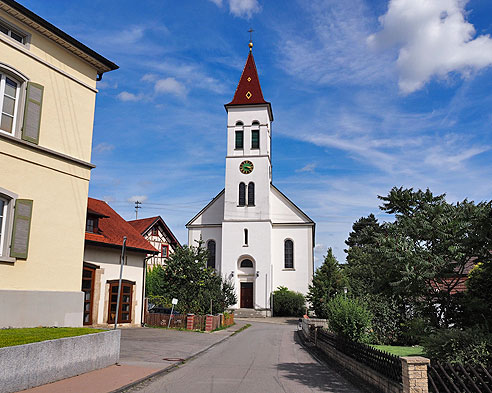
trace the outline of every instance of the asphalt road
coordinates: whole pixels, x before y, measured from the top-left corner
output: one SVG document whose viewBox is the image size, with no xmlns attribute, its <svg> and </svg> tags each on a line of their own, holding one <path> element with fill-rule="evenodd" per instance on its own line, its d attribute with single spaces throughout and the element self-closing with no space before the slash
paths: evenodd
<svg viewBox="0 0 492 393">
<path fill-rule="evenodd" d="M 212 348 L 205 353 L 169 373 L 151 380 L 140 386 L 133 388 L 130 392 L 149 393 L 165 392 L 180 393 L 198 392 L 229 393 L 260 393 L 291 392 L 295 393 L 312 392 L 359 393 L 360 391 L 327 366 L 319 363 L 297 342 L 295 334 L 296 325 L 281 325 L 257 322 L 247 329 Z"/>
</svg>

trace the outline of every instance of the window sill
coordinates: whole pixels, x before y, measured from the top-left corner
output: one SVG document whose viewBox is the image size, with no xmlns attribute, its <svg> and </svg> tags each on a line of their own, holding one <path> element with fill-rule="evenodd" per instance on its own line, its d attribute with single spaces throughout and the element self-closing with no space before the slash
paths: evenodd
<svg viewBox="0 0 492 393">
<path fill-rule="evenodd" d="M 16 258 L 5 256 L 1 256 L 0 254 L 0 262 L 16 263 L 14 262 L 16 262 Z"/>
<path fill-rule="evenodd" d="M 297 269 L 293 268 L 286 268 L 282 269 L 282 271 L 294 271 Z"/>
</svg>

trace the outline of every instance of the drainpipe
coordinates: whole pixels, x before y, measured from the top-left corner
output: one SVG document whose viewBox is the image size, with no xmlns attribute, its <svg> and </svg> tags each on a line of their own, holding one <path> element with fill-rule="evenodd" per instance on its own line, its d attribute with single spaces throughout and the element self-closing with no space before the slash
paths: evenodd
<svg viewBox="0 0 492 393">
<path fill-rule="evenodd" d="M 103 76 L 103 73 L 101 72 L 99 73 L 97 73 L 96 81 L 101 81 Z"/>
<path fill-rule="evenodd" d="M 143 274 L 142 287 L 141 316 L 141 325 L 143 328 L 144 324 L 144 319 L 145 293 L 146 277 L 147 265 L 147 261 L 155 255 L 150 255 L 146 257 L 145 257 L 143 261 Z"/>
</svg>

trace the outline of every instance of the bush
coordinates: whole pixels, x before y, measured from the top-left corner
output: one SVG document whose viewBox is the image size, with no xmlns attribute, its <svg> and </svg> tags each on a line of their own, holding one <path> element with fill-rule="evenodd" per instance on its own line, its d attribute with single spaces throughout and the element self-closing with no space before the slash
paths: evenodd
<svg viewBox="0 0 492 393">
<path fill-rule="evenodd" d="M 364 303 L 357 299 L 348 298 L 342 295 L 338 295 L 326 304 L 326 313 L 330 328 L 335 334 L 354 341 L 361 342 L 368 342 L 368 335 L 371 324 L 372 315 Z"/>
<path fill-rule="evenodd" d="M 372 315 L 370 341 L 373 344 L 388 345 L 397 343 L 400 333 L 401 319 L 398 302 L 393 298 L 380 295 L 367 295 L 362 298 Z"/>
<path fill-rule="evenodd" d="M 288 290 L 286 287 L 280 286 L 277 290 L 273 292 L 273 310 L 274 316 L 292 316 L 299 317 L 305 314 L 305 300 L 304 296 L 300 293 Z"/>
<path fill-rule="evenodd" d="M 442 362 L 476 364 L 481 363 L 487 366 L 492 366 L 492 335 L 484 330 L 480 329 L 468 329 L 464 330 L 452 329 L 438 331 L 423 340 L 422 345 L 427 356 L 434 360 Z"/>
</svg>

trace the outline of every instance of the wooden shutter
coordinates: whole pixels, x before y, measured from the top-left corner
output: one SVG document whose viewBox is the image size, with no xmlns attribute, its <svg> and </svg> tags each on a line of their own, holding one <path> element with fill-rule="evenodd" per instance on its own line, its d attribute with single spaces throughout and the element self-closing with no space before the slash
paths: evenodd
<svg viewBox="0 0 492 393">
<path fill-rule="evenodd" d="M 17 258 L 26 259 L 28 253 L 29 237 L 30 231 L 33 201 L 24 199 L 16 199 L 13 227 L 10 256 Z"/>
<path fill-rule="evenodd" d="M 32 82 L 28 82 L 27 87 L 26 100 L 25 104 L 24 119 L 22 130 L 22 139 L 37 144 L 39 143 L 39 135 L 41 116 L 42 103 L 44 88 L 43 86 Z"/>
</svg>

